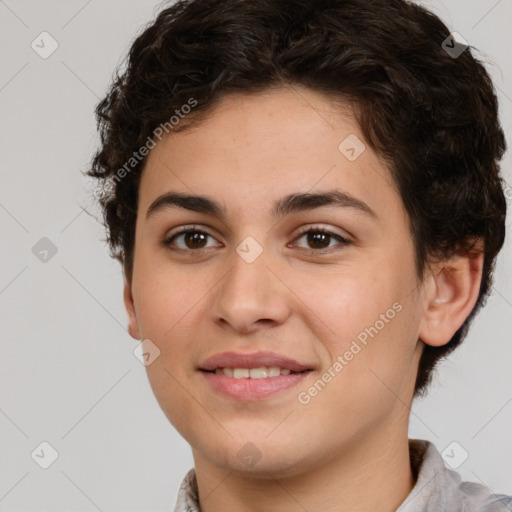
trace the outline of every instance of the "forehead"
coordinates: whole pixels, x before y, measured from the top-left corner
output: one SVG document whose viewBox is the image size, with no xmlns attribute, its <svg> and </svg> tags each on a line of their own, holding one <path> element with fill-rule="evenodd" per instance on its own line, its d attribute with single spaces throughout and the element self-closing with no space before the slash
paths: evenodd
<svg viewBox="0 0 512 512">
<path fill-rule="evenodd" d="M 318 190 L 339 189 L 379 209 L 401 208 L 401 202 L 388 169 L 365 142 L 351 107 L 304 87 L 294 86 L 273 89 L 258 93 L 227 95 L 217 103 L 200 123 L 188 130 L 169 134 L 149 153 L 140 183 L 139 202 L 141 210 L 146 211 L 153 200 L 168 190 L 219 197 L 230 214 L 244 216 L 256 210 L 260 211 L 268 202 L 268 211 L 277 200 L 294 192 L 314 192 Z"/>
</svg>

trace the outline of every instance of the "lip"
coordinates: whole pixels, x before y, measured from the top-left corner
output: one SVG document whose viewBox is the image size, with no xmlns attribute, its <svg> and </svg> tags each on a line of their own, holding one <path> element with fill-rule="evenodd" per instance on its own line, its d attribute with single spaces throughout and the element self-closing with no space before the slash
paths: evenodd
<svg viewBox="0 0 512 512">
<path fill-rule="evenodd" d="M 278 367 L 282 369 L 288 369 L 294 372 L 301 372 L 314 369 L 297 361 L 282 355 L 269 351 L 263 351 L 247 353 L 231 351 L 217 354 L 209 358 L 200 365 L 199 370 L 213 371 L 219 368 L 247 368 L 270 367 Z"/>
<path fill-rule="evenodd" d="M 269 351 L 263 351 L 248 353 L 231 351 L 217 354 L 204 361 L 198 369 L 214 390 L 228 397 L 238 400 L 256 400 L 265 398 L 290 388 L 296 385 L 310 375 L 313 368 L 288 357 Z M 278 367 L 282 369 L 288 369 L 294 373 L 261 379 L 244 378 L 238 379 L 214 372 L 218 368 L 257 368 L 260 367 Z"/>
<path fill-rule="evenodd" d="M 238 379 L 224 375 L 208 372 L 203 370 L 201 373 L 214 391 L 218 392 L 232 399 L 244 401 L 252 401 L 267 398 L 278 393 L 295 386 L 308 377 L 313 372 L 309 371 L 305 371 L 301 373 L 294 373 L 261 379 L 242 378 Z"/>
</svg>

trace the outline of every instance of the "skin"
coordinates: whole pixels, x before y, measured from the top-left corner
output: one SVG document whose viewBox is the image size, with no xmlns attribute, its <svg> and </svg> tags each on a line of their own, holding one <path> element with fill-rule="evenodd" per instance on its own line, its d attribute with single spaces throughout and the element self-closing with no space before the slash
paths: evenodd
<svg viewBox="0 0 512 512">
<path fill-rule="evenodd" d="M 445 345 L 470 312 L 477 298 L 482 266 L 481 255 L 456 256 L 432 266 L 421 281 L 416 274 L 409 220 L 387 168 L 366 143 L 366 150 L 354 161 L 349 161 L 337 147 L 351 133 L 364 140 L 351 109 L 302 86 L 269 89 L 263 93 L 226 95 L 206 119 L 191 131 L 172 133 L 150 152 L 140 181 L 133 276 L 125 276 L 124 300 L 129 318 L 129 333 L 134 339 L 149 339 L 160 349 L 160 356 L 146 367 L 150 385 L 165 415 L 192 447 L 202 510 L 285 511 L 395 511 L 414 486 L 408 451 L 408 422 L 418 364 L 424 344 Z M 270 349 L 314 368 L 303 383 L 264 400 L 239 401 L 222 396 L 212 389 L 197 368 L 207 357 L 228 350 L 251 352 Z M 365 202 L 376 214 L 376 218 L 352 207 L 323 207 L 274 219 L 269 214 L 275 200 L 292 193 L 313 193 L 338 188 Z M 299 402 L 296 395 L 312 386 L 367 326 L 371 326 L 397 302 L 402 308 L 307 405 Z M 147 208 L 159 195 L 170 190 L 209 196 L 227 207 L 226 219 L 171 207 L 146 219 Z M 201 245 L 180 236 L 167 248 L 162 241 L 191 223 L 210 234 Z M 248 235 L 254 238 L 264 251 L 249 265 L 235 250 Z M 318 226 L 351 240 L 347 246 L 328 236 L 323 245 L 298 232 Z M 250 468 L 236 455 L 249 441 L 261 458 Z"/>
</svg>

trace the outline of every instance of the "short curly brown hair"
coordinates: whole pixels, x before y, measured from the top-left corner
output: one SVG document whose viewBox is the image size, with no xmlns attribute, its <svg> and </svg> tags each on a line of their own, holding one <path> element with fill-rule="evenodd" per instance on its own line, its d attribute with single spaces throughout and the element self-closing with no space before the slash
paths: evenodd
<svg viewBox="0 0 512 512">
<path fill-rule="evenodd" d="M 101 144 L 86 175 L 100 180 L 100 200 L 111 256 L 120 261 L 129 280 L 132 276 L 138 187 L 146 157 L 133 160 L 137 150 L 148 144 L 160 126 L 194 100 L 194 109 L 172 128 L 175 133 L 201 121 L 218 99 L 231 92 L 253 93 L 284 84 L 299 84 L 354 105 L 365 141 L 388 163 L 410 220 L 419 278 L 431 257 L 445 257 L 467 249 L 479 238 L 483 239 L 484 265 L 478 300 L 469 317 L 446 345 L 440 347 L 424 346 L 415 385 L 415 396 L 424 395 L 437 361 L 451 352 L 464 339 L 471 321 L 489 295 L 495 259 L 504 242 L 506 205 L 499 163 L 507 147 L 498 116 L 498 102 L 493 84 L 483 65 L 473 56 L 472 47 L 460 49 L 443 22 L 427 9 L 403 0 L 180 0 L 164 9 L 132 43 L 123 72 L 118 68 L 107 95 L 95 108 Z M 448 49 L 464 50 L 459 56 Z"/>
</svg>

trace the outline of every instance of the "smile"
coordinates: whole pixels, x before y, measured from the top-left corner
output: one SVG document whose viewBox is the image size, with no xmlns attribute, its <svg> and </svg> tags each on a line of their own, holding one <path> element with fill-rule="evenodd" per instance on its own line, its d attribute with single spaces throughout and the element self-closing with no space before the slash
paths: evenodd
<svg viewBox="0 0 512 512">
<path fill-rule="evenodd" d="M 297 372 L 293 372 L 289 369 L 276 367 L 258 367 L 254 368 L 216 368 L 215 373 L 219 375 L 224 375 L 238 379 L 247 378 L 256 379 L 260 379 L 276 377 L 280 375 L 288 375 L 291 373 L 299 373 Z"/>
<path fill-rule="evenodd" d="M 245 401 L 249 401 L 267 398 L 280 392 L 283 392 L 301 383 L 313 371 L 309 370 L 294 372 L 288 369 L 281 369 L 278 367 L 260 367 L 258 368 L 217 368 L 216 370 L 208 371 L 203 370 L 200 372 L 205 378 L 207 382 L 215 392 L 233 399 Z"/>
</svg>

